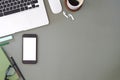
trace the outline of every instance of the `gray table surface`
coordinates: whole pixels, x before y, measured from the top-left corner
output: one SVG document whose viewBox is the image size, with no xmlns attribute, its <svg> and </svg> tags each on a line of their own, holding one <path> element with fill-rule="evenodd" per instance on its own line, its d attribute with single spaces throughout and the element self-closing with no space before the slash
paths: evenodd
<svg viewBox="0 0 120 80">
<path fill-rule="evenodd" d="M 66 19 L 62 14 L 62 13 L 56 15 L 52 14 L 52 13 L 49 7 L 48 2 L 47 0 L 44 0 L 48 14 L 50 22 L 50 24 L 45 26 L 27 31 L 14 34 L 14 40 L 11 41 L 9 45 L 5 46 L 4 47 L 5 51 L 10 55 L 14 57 L 26 79 L 27 80 L 120 80 L 120 0 L 85 0 L 83 7 L 79 11 L 74 13 L 67 10 L 64 5 L 64 0 L 61 0 L 63 7 L 63 11 L 64 9 L 67 13 L 71 13 L 75 18 L 75 21 L 73 21 L 69 18 L 70 19 Z M 38 36 L 38 63 L 34 65 L 32 64 L 27 65 L 22 63 L 22 35 L 26 33 L 36 33 Z"/>
</svg>

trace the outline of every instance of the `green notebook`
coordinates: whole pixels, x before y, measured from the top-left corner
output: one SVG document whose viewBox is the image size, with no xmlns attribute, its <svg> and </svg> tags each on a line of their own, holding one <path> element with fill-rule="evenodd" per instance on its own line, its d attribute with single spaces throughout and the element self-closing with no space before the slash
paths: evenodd
<svg viewBox="0 0 120 80">
<path fill-rule="evenodd" d="M 15 70 L 13 67 L 11 67 L 12 66 L 9 59 L 8 59 L 8 57 L 7 57 L 6 53 L 3 51 L 3 49 L 0 47 L 0 80 L 4 80 L 5 79 L 5 77 L 7 77 L 8 80 L 19 80 L 19 77 Z M 6 76 L 7 75 L 7 76 Z"/>
</svg>

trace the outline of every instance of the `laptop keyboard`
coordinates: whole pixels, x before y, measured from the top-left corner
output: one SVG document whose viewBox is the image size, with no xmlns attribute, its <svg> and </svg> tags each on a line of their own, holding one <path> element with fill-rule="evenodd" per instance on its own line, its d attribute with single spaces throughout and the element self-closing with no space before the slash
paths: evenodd
<svg viewBox="0 0 120 80">
<path fill-rule="evenodd" d="M 0 17 L 4 16 L 15 13 L 27 10 L 32 9 L 40 6 L 36 3 L 38 3 L 38 0 L 0 0 Z"/>
</svg>

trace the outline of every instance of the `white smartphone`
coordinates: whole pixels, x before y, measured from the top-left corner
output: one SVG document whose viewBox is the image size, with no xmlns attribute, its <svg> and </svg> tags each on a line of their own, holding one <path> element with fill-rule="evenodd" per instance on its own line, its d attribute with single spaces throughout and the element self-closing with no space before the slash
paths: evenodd
<svg viewBox="0 0 120 80">
<path fill-rule="evenodd" d="M 22 52 L 23 50 L 22 55 L 22 62 L 25 64 L 33 64 L 37 63 L 37 35 L 35 34 L 24 34 L 22 37 L 22 45 L 23 49 Z"/>
</svg>

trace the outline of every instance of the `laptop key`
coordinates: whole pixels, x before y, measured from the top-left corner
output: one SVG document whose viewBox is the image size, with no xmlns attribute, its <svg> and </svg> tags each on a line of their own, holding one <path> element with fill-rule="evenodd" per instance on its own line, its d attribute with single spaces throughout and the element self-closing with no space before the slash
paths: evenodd
<svg viewBox="0 0 120 80">
<path fill-rule="evenodd" d="M 35 5 L 33 3 L 32 7 L 35 8 Z"/>
<path fill-rule="evenodd" d="M 26 10 L 22 7 L 21 10 L 22 11 Z"/>
<path fill-rule="evenodd" d="M 27 10 L 29 8 L 27 6 L 23 9 Z"/>
<path fill-rule="evenodd" d="M 35 7 L 39 7 L 39 5 L 35 5 Z"/>
<path fill-rule="evenodd" d="M 38 0 L 33 0 L 33 3 L 38 3 Z"/>
<path fill-rule="evenodd" d="M 3 16 L 3 13 L 0 13 L 0 17 Z"/>
<path fill-rule="evenodd" d="M 20 9 L 14 9 L 16 10 L 8 11 L 9 12 L 4 12 L 4 15 L 12 14 L 13 13 L 20 12 Z"/>
</svg>

